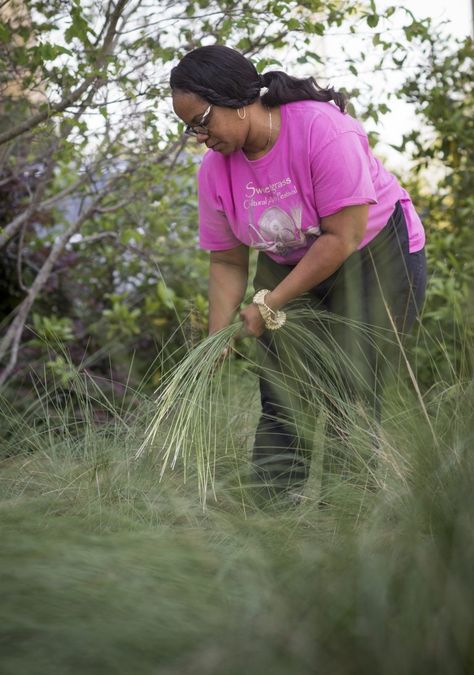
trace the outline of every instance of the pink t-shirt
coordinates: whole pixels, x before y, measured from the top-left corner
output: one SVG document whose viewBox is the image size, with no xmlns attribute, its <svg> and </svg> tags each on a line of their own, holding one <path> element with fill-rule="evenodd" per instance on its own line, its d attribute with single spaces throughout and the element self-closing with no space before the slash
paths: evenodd
<svg viewBox="0 0 474 675">
<path fill-rule="evenodd" d="M 359 249 L 372 240 L 387 223 L 397 201 L 401 202 L 408 228 L 410 253 L 423 248 L 425 238 L 423 226 L 406 191 L 373 154 L 368 143 L 367 136 L 359 122 L 348 114 L 344 114 L 331 102 L 299 101 L 281 105 L 281 127 L 277 141 L 267 154 L 255 160 L 249 160 L 241 149 L 226 156 L 210 149 L 204 156 L 198 174 L 200 246 L 208 250 L 224 250 L 243 244 L 263 251 L 277 262 L 293 264 L 299 261 L 321 232 L 320 219 L 350 205 L 369 204 L 368 227 Z"/>
</svg>

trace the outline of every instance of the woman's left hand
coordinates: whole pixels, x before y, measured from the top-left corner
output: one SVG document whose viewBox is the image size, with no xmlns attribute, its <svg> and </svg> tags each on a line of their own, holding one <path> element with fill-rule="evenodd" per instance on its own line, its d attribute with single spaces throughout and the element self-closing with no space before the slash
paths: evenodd
<svg viewBox="0 0 474 675">
<path fill-rule="evenodd" d="M 265 324 L 258 308 L 255 304 L 252 303 L 240 311 L 239 317 L 243 322 L 243 326 L 241 332 L 241 337 L 251 336 L 256 337 L 260 337 L 263 333 L 265 329 Z"/>
</svg>

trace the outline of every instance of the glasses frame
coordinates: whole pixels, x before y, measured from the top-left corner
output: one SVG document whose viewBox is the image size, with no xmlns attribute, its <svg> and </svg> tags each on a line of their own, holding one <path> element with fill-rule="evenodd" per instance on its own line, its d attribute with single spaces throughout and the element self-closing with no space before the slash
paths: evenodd
<svg viewBox="0 0 474 675">
<path fill-rule="evenodd" d="M 192 125 L 187 124 L 184 131 L 185 135 L 193 136 L 204 135 L 209 135 L 208 129 L 205 123 L 206 123 L 213 107 L 213 104 L 210 104 L 208 108 L 203 112 L 200 123 Z M 204 130 L 202 131 L 197 131 L 197 129 Z"/>
</svg>

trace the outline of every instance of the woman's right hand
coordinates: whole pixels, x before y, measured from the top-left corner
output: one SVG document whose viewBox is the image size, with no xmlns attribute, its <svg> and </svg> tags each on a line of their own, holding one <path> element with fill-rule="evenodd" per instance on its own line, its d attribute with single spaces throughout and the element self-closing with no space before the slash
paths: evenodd
<svg viewBox="0 0 474 675">
<path fill-rule="evenodd" d="M 239 333 L 240 337 L 246 337 L 250 336 L 259 338 L 262 335 L 265 329 L 265 324 L 259 309 L 256 304 L 252 303 L 242 310 L 241 309 L 239 316 L 243 323 L 243 327 Z"/>
</svg>

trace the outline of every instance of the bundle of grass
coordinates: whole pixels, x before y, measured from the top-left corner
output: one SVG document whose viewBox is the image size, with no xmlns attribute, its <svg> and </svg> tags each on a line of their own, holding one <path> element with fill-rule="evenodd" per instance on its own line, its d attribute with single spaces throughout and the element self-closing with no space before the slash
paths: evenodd
<svg viewBox="0 0 474 675">
<path fill-rule="evenodd" d="M 278 416 L 306 451 L 310 455 L 318 418 L 324 417 L 328 428 L 332 429 L 333 443 L 326 443 L 326 476 L 336 473 L 336 486 L 341 477 L 361 483 L 359 474 L 373 472 L 370 463 L 375 452 L 378 420 L 375 399 L 376 369 L 384 371 L 389 350 L 396 348 L 396 342 L 390 332 L 296 303 L 288 311 L 288 322 L 267 339 L 258 340 L 257 356 L 245 355 L 248 373 L 255 370 L 278 402 Z M 229 402 L 231 397 L 233 361 L 222 357 L 242 324 L 236 323 L 209 337 L 188 353 L 157 391 L 158 410 L 146 429 L 145 438 L 136 453 L 137 459 L 147 451 L 157 452 L 161 459 L 160 479 L 168 467 L 174 470 L 179 459 L 186 474 L 190 461 L 195 466 L 199 491 L 204 505 L 209 491 L 215 496 L 215 478 L 216 466 L 221 457 L 231 453 L 242 461 L 242 449 L 234 441 L 236 411 Z M 248 466 L 246 480 L 251 480 Z M 278 469 L 272 465 L 273 474 Z M 268 446 L 269 455 L 274 451 Z"/>
<path fill-rule="evenodd" d="M 162 461 L 160 475 L 161 479 L 167 467 L 175 469 L 178 459 L 182 460 L 185 481 L 188 471 L 189 458 L 194 457 L 200 493 L 205 500 L 209 484 L 212 486 L 215 467 L 219 452 L 226 454 L 232 446 L 232 438 L 222 432 L 226 425 L 225 390 L 229 385 L 229 360 L 225 358 L 232 339 L 240 329 L 240 324 L 234 324 L 207 338 L 190 351 L 182 361 L 169 374 L 157 391 L 158 411 L 147 427 L 145 439 L 136 452 L 136 458 L 140 457 L 148 450 L 158 450 Z"/>
</svg>

